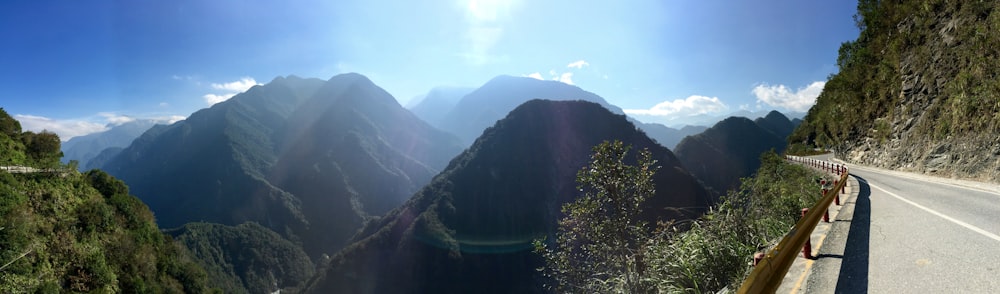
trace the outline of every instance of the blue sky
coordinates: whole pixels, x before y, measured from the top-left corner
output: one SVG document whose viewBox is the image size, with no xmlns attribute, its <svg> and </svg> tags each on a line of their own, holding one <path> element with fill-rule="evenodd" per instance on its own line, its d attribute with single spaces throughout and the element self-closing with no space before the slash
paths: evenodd
<svg viewBox="0 0 1000 294">
<path fill-rule="evenodd" d="M 607 99 L 641 120 L 670 123 L 698 114 L 720 115 L 743 109 L 776 109 L 796 112 L 808 109 L 829 74 L 836 72 L 835 61 L 840 43 L 858 37 L 852 18 L 856 1 L 692 1 L 670 0 L 588 1 L 467 0 L 421 1 L 249 1 L 245 0 L 109 1 L 6 1 L 0 5 L 0 34 L 6 39 L 0 50 L 0 104 L 28 129 L 50 129 L 66 138 L 106 129 L 106 125 L 138 118 L 179 119 L 252 86 L 289 74 L 326 79 L 344 71 L 364 74 L 404 103 L 436 86 L 479 86 L 498 74 L 519 75 L 570 82 Z"/>
</svg>

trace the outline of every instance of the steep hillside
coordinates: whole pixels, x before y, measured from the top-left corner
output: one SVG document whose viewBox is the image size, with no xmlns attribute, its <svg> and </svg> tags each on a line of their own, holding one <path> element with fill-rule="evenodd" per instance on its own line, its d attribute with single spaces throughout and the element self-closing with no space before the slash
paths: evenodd
<svg viewBox="0 0 1000 294">
<path fill-rule="evenodd" d="M 512 110 L 518 106 L 532 99 L 563 100 L 581 100 L 597 103 L 617 114 L 624 114 L 621 109 L 608 103 L 601 97 L 575 86 L 556 81 L 545 81 L 527 77 L 499 76 L 492 79 L 479 88 L 466 95 L 455 106 L 443 119 L 439 127 L 458 136 L 464 144 L 469 145 L 482 134 L 485 129 L 504 117 Z"/>
<path fill-rule="evenodd" d="M 276 233 L 256 223 L 246 223 L 234 226 L 206 223 L 190 223 L 178 228 L 167 231 L 192 254 L 196 262 L 207 270 L 210 285 L 224 290 L 228 293 L 272 293 L 278 290 L 296 286 L 311 276 L 314 272 L 313 264 L 300 247 L 286 240 Z"/>
<path fill-rule="evenodd" d="M 699 134 L 687 137 L 682 140 L 674 151 L 684 166 L 688 170 L 699 179 L 718 196 L 724 195 L 729 190 L 739 188 L 740 178 L 750 176 L 760 165 L 760 154 L 772 149 L 778 152 L 783 151 L 786 144 L 784 139 L 761 125 L 744 117 L 730 117 Z M 770 116 L 777 121 L 773 123 L 766 119 L 759 119 L 760 122 L 767 122 L 767 125 L 784 126 L 790 125 L 789 121 L 783 116 Z"/>
<path fill-rule="evenodd" d="M 315 258 L 320 251 L 333 255 L 361 227 L 367 218 L 384 214 L 402 204 L 415 192 L 428 183 L 462 149 L 456 138 L 430 126 L 400 106 L 392 96 L 362 75 L 340 75 L 332 79 L 290 117 L 278 148 L 279 158 L 269 172 L 268 181 L 295 196 L 310 224 L 300 229 L 295 229 L 307 251 Z"/>
<path fill-rule="evenodd" d="M 295 197 L 270 184 L 264 179 L 268 168 L 276 159 L 273 149 L 273 136 L 282 130 L 284 121 L 305 98 L 296 94 L 284 79 L 279 78 L 264 86 L 257 86 L 231 99 L 194 113 L 186 120 L 144 134 L 102 167 L 128 183 L 136 195 L 145 201 L 156 214 L 160 226 L 176 227 L 192 221 L 207 221 L 234 225 L 248 221 L 260 220 L 269 224 L 278 231 L 284 231 L 285 226 L 305 221 Z M 318 80 L 310 80 L 315 89 L 323 83 Z"/>
<path fill-rule="evenodd" d="M 205 271 L 190 260 L 170 237 L 160 232 L 150 211 L 138 198 L 128 195 L 128 186 L 100 171 L 93 171 L 83 174 L 73 171 L 61 173 L 11 174 L 0 171 L 0 293 L 56 293 L 60 292 L 137 293 L 207 293 Z M 0 109 L 0 142 L 5 143 L 22 140 L 27 133 L 20 133 L 19 125 L 8 124 L 12 119 Z M 27 158 L 23 152 L 6 149 L 2 155 L 6 158 Z M 58 154 L 58 146 L 49 151 Z"/>
<path fill-rule="evenodd" d="M 707 193 L 680 165 L 669 150 L 653 142 L 622 116 L 613 114 L 600 105 L 588 102 L 532 100 L 518 107 L 490 128 L 428 185 L 415 194 L 407 203 L 379 219 L 371 221 L 356 238 L 356 242 L 333 257 L 309 284 L 307 291 L 313 293 L 532 293 L 543 290 L 536 268 L 542 265 L 540 257 L 532 251 L 532 240 L 554 234 L 561 205 L 578 196 L 575 179 L 576 172 L 586 165 L 592 147 L 604 140 L 621 140 L 638 148 L 648 148 L 662 168 L 654 179 L 659 189 L 656 196 L 647 201 L 646 217 L 650 219 L 690 218 L 701 214 L 709 203 Z"/>
<path fill-rule="evenodd" d="M 857 40 L 841 45 L 837 62 L 841 71 L 831 77 L 816 103 L 789 141 L 833 148 L 842 158 L 855 163 L 953 176 L 1000 180 L 1000 126 L 1000 47 L 1000 1 L 882 1 L 862 0 L 858 6 L 858 24 L 861 31 Z"/>
<path fill-rule="evenodd" d="M 136 120 L 111 127 L 105 131 L 72 138 L 62 144 L 63 156 L 63 162 L 68 162 L 72 160 L 78 161 L 80 169 L 90 165 L 89 162 L 100 154 L 103 150 L 114 147 L 121 148 L 127 147 L 133 140 L 152 127 L 158 122 L 154 120 Z"/>
<path fill-rule="evenodd" d="M 337 251 L 361 225 L 367 216 L 382 214 L 404 202 L 406 198 L 429 181 L 460 149 L 457 139 L 432 128 L 401 107 L 394 98 L 363 76 L 343 73 L 326 81 L 293 77 L 279 78 L 263 86 L 256 86 L 226 101 L 194 113 L 187 119 L 167 127 L 151 129 L 106 164 L 104 169 L 128 182 L 137 195 L 149 204 L 163 227 L 175 227 L 194 221 L 235 225 L 250 221 L 258 223 L 301 245 L 312 258 Z"/>
</svg>

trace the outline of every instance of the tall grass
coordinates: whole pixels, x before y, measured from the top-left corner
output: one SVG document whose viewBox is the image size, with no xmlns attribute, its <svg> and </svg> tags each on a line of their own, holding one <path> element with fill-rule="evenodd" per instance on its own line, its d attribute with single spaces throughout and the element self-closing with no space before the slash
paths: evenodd
<svg viewBox="0 0 1000 294">
<path fill-rule="evenodd" d="M 718 207 L 693 223 L 687 232 L 665 227 L 656 237 L 649 240 L 645 248 L 649 266 L 648 279 L 663 293 L 710 293 L 736 288 L 749 273 L 752 256 L 776 244 L 798 220 L 799 212 L 802 207 L 810 207 L 819 197 L 819 180 L 822 175 L 812 170 L 786 162 L 777 154 L 770 152 L 762 155 L 762 165 L 753 177 L 743 179 L 740 190 L 729 192 Z"/>
</svg>

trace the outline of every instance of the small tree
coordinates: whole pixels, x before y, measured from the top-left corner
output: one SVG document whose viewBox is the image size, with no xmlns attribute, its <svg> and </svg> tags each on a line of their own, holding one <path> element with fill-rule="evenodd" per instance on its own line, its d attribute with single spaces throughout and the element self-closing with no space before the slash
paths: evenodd
<svg viewBox="0 0 1000 294">
<path fill-rule="evenodd" d="M 59 165 L 59 160 L 62 156 L 60 139 L 57 134 L 43 129 L 40 133 L 26 132 L 22 134 L 22 140 L 27 149 L 27 154 L 35 163 L 44 167 L 55 167 Z"/>
<path fill-rule="evenodd" d="M 0 133 L 9 137 L 16 139 L 21 132 L 21 126 L 19 122 L 8 114 L 1 106 L 0 109 Z"/>
<path fill-rule="evenodd" d="M 640 220 L 642 203 L 655 193 L 653 176 L 659 168 L 648 150 L 640 150 L 636 166 L 625 164 L 626 156 L 630 147 L 617 140 L 613 142 L 604 142 L 594 147 L 590 165 L 577 172 L 577 181 L 583 196 L 573 202 L 565 204 L 561 211 L 566 215 L 559 223 L 555 249 L 549 248 L 539 240 L 535 242 L 537 252 L 544 256 L 548 267 L 542 270 L 557 283 L 551 287 L 559 292 L 592 293 L 643 293 L 652 291 L 649 281 L 644 278 L 644 263 L 641 252 L 650 235 L 645 222 Z"/>
</svg>

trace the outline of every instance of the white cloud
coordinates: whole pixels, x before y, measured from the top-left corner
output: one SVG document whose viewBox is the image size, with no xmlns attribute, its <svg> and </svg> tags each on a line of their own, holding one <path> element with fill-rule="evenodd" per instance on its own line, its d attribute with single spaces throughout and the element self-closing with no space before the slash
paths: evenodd
<svg viewBox="0 0 1000 294">
<path fill-rule="evenodd" d="M 545 80 L 539 72 L 529 74 L 523 76 L 528 77 L 530 77 L 539 80 Z"/>
<path fill-rule="evenodd" d="M 166 102 L 160 102 L 158 105 L 159 107 L 164 108 L 169 107 L 169 104 Z"/>
<path fill-rule="evenodd" d="M 110 124 L 115 126 L 137 120 L 133 117 L 125 115 L 121 115 L 110 112 L 101 112 L 97 115 L 109 124 Z"/>
<path fill-rule="evenodd" d="M 177 74 L 171 76 L 171 78 L 175 80 L 181 80 L 188 81 L 195 80 L 196 78 L 195 76 L 189 75 L 175 75 Z"/>
<path fill-rule="evenodd" d="M 655 105 L 648 109 L 625 109 L 624 113 L 635 115 L 678 117 L 690 116 L 702 114 L 719 113 L 729 109 L 718 97 L 709 97 L 696 95 L 692 95 L 684 99 L 678 99 L 671 101 L 665 101 Z"/>
<path fill-rule="evenodd" d="M 178 121 L 186 119 L 186 117 L 185 116 L 175 115 L 170 115 L 166 116 L 161 116 L 148 118 L 159 124 L 172 124 Z"/>
<path fill-rule="evenodd" d="M 563 73 L 556 78 L 553 79 L 570 85 L 574 85 L 573 81 L 572 80 L 573 73 L 571 72 L 565 72 L 567 73 Z"/>
<path fill-rule="evenodd" d="M 806 111 L 814 104 L 816 99 L 822 91 L 825 85 L 825 81 L 816 81 L 805 87 L 792 91 L 784 85 L 778 85 L 772 86 L 765 84 L 757 85 L 752 91 L 753 95 L 756 96 L 758 102 L 762 102 L 770 106 L 783 108 L 794 111 L 802 112 Z"/>
<path fill-rule="evenodd" d="M 179 115 L 148 116 L 137 117 L 129 115 L 123 115 L 112 112 L 100 112 L 95 115 L 82 119 L 55 119 L 41 116 L 21 114 L 13 115 L 21 123 L 23 130 L 37 132 L 44 130 L 50 131 L 57 134 L 63 142 L 75 137 L 94 133 L 106 131 L 111 127 L 138 120 L 152 120 L 160 124 L 171 124 L 187 118 Z"/>
<path fill-rule="evenodd" d="M 211 86 L 212 88 L 220 90 L 227 90 L 233 92 L 243 92 L 255 85 L 259 85 L 259 83 L 254 79 L 250 77 L 244 77 L 239 80 L 227 83 L 217 84 L 219 83 L 212 83 Z"/>
<path fill-rule="evenodd" d="M 223 94 L 219 95 L 215 94 L 207 94 L 203 96 L 203 98 L 208 105 L 210 106 L 227 100 L 232 97 L 236 95 L 238 93 L 229 93 L 227 94 Z"/>
<path fill-rule="evenodd" d="M 15 114 L 14 118 L 20 122 L 23 130 L 38 132 L 45 130 L 56 133 L 63 142 L 73 137 L 84 135 L 97 132 L 105 131 L 107 128 L 104 124 L 80 120 L 57 120 L 45 117 L 32 115 Z"/>
<path fill-rule="evenodd" d="M 209 106 L 225 101 L 239 93 L 243 92 L 256 85 L 260 85 L 256 80 L 250 77 L 244 77 L 239 80 L 226 83 L 211 83 L 211 88 L 218 90 L 225 90 L 229 93 L 217 94 L 211 93 L 203 95 L 202 97 Z"/>
<path fill-rule="evenodd" d="M 567 65 L 567 68 L 572 68 L 581 69 L 586 66 L 589 66 L 590 64 L 584 60 L 578 60 Z"/>
</svg>

